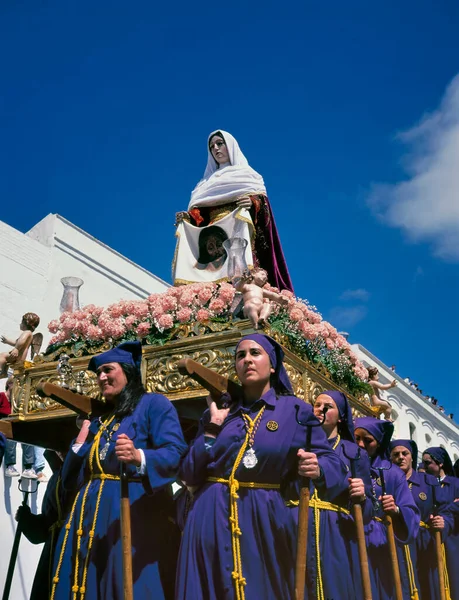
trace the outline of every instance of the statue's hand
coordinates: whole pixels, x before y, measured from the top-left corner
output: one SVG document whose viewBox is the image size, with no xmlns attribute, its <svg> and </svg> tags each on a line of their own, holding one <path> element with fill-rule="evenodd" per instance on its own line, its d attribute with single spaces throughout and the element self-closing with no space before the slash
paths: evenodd
<svg viewBox="0 0 459 600">
<path fill-rule="evenodd" d="M 19 351 L 15 348 L 13 348 L 9 353 L 9 357 L 15 360 L 16 359 L 17 359 L 19 355 Z"/>
<path fill-rule="evenodd" d="M 243 208 L 248 209 L 252 206 L 252 202 L 251 198 L 247 195 L 244 195 L 237 199 L 236 204 L 239 208 Z"/>
<path fill-rule="evenodd" d="M 177 212 L 175 218 L 176 218 L 175 225 L 176 226 L 177 226 L 184 220 L 190 221 L 189 220 L 189 216 L 187 212 L 185 211 L 179 211 L 181 212 Z"/>
</svg>

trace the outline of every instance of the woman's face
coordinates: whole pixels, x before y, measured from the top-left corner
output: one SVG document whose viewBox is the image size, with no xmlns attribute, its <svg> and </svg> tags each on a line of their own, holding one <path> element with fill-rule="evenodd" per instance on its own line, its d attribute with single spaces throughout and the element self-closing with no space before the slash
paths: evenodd
<svg viewBox="0 0 459 600">
<path fill-rule="evenodd" d="M 229 156 L 227 147 L 225 142 L 223 138 L 218 135 L 214 135 L 211 139 L 209 143 L 209 147 L 213 157 L 219 165 L 225 163 L 229 162 Z"/>
<path fill-rule="evenodd" d="M 425 472 L 438 478 L 441 476 L 441 472 L 442 464 L 437 464 L 433 459 L 430 454 L 426 453 L 423 456 L 423 463 L 425 470 Z"/>
<path fill-rule="evenodd" d="M 266 351 L 258 344 L 252 340 L 244 340 L 238 346 L 235 359 L 236 372 L 240 381 L 243 386 L 248 386 L 252 385 L 261 386 L 270 384 L 270 377 L 274 370 L 271 365 L 269 357 Z"/>
<path fill-rule="evenodd" d="M 326 416 L 325 421 L 322 425 L 333 427 L 337 427 L 339 420 L 339 412 L 336 404 L 334 400 L 329 396 L 325 394 L 320 394 L 317 398 L 314 404 L 314 412 L 315 416 L 322 420 L 323 418 L 323 412 L 324 408 L 327 408 Z"/>
<path fill-rule="evenodd" d="M 375 438 L 369 432 L 362 428 L 357 428 L 355 431 L 355 441 L 361 448 L 365 449 L 371 459 L 373 457 L 377 454 L 379 444 Z"/>
<path fill-rule="evenodd" d="M 402 446 L 397 446 L 391 450 L 391 461 L 395 464 L 401 468 L 404 473 L 408 473 L 412 468 L 412 455 L 410 451 L 406 447 Z"/>
<path fill-rule="evenodd" d="M 100 366 L 97 370 L 97 379 L 100 390 L 105 399 L 111 401 L 119 395 L 127 383 L 127 378 L 120 364 L 116 362 L 112 362 Z"/>
</svg>

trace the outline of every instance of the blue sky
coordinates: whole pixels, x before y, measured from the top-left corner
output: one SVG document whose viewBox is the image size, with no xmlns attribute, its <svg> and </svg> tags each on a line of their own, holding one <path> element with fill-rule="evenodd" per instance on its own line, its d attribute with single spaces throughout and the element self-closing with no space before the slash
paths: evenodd
<svg viewBox="0 0 459 600">
<path fill-rule="evenodd" d="M 187 207 L 190 192 L 205 170 L 207 133 L 219 127 L 234 134 L 252 166 L 264 176 L 297 296 L 306 298 L 339 328 L 350 332 L 350 342 L 360 342 L 387 364 L 396 364 L 398 374 L 416 379 L 424 392 L 436 396 L 448 411 L 459 412 L 455 380 L 459 293 L 459 93 L 459 9 L 456 0 L 389 2 L 238 2 L 160 3 L 21 1 L 0 4 L 0 51 L 2 58 L 0 106 L 0 219 L 25 232 L 49 212 L 56 212 L 169 282 L 174 245 L 174 213 Z"/>
</svg>

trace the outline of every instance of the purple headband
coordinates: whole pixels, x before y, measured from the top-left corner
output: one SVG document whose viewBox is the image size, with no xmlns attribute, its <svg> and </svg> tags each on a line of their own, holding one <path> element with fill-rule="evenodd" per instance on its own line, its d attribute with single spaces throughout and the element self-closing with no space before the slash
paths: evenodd
<svg viewBox="0 0 459 600">
<path fill-rule="evenodd" d="M 114 362 L 136 366 L 139 371 L 142 357 L 142 344 L 138 341 L 131 341 L 129 342 L 125 342 L 99 355 L 92 357 L 88 366 L 88 370 L 95 372 L 101 366 L 108 363 Z"/>
<path fill-rule="evenodd" d="M 412 456 L 412 465 L 415 470 L 417 469 L 418 449 L 416 444 L 413 440 L 400 439 L 396 440 L 392 440 L 389 445 L 389 450 L 392 451 L 395 447 L 400 446 L 404 447 L 409 450 Z"/>
<path fill-rule="evenodd" d="M 278 393 L 286 392 L 289 394 L 293 395 L 293 389 L 287 373 L 283 364 L 284 353 L 280 345 L 273 339 L 265 334 L 254 333 L 245 336 L 239 341 L 236 347 L 236 353 L 239 346 L 243 341 L 248 340 L 254 341 L 264 349 L 268 355 L 272 366 L 276 370 L 272 377 L 273 386 Z"/>
<path fill-rule="evenodd" d="M 391 422 L 377 419 L 373 417 L 360 417 L 355 420 L 354 425 L 355 429 L 360 428 L 364 429 L 370 433 L 375 438 L 379 445 L 377 454 L 381 457 L 389 459 L 388 446 L 394 430 L 394 426 Z"/>
<path fill-rule="evenodd" d="M 428 454 L 439 464 L 443 464 L 443 469 L 446 475 L 453 475 L 453 467 L 451 459 L 448 453 L 444 448 L 438 447 L 430 447 L 422 453 L 424 454 Z"/>
<path fill-rule="evenodd" d="M 342 392 L 335 390 L 328 390 L 320 393 L 326 395 L 332 398 L 337 406 L 341 423 L 338 424 L 338 428 L 340 435 L 343 439 L 347 439 L 354 442 L 355 441 L 354 434 L 354 427 L 352 411 L 347 398 Z"/>
</svg>

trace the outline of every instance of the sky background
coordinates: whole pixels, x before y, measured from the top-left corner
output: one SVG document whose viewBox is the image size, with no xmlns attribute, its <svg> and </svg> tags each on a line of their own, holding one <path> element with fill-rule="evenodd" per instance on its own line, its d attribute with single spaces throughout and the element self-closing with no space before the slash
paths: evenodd
<svg viewBox="0 0 459 600">
<path fill-rule="evenodd" d="M 24 233 L 49 213 L 57 213 L 170 283 L 174 246 L 174 212 L 187 209 L 190 192 L 205 171 L 207 134 L 218 127 L 233 133 L 252 166 L 264 176 L 296 294 L 314 304 L 326 318 L 389 365 L 395 364 L 399 375 L 413 378 L 426 394 L 436 396 L 449 412 L 459 413 L 457 385 L 457 344 L 459 321 L 459 5 L 456 0 L 364 2 L 258 2 L 148 2 L 28 1 L 0 2 L 0 219 Z"/>
</svg>

